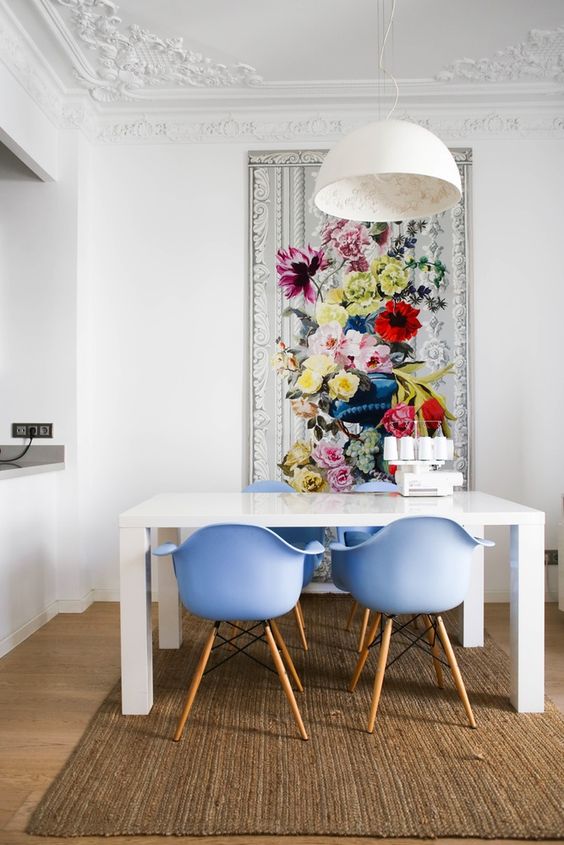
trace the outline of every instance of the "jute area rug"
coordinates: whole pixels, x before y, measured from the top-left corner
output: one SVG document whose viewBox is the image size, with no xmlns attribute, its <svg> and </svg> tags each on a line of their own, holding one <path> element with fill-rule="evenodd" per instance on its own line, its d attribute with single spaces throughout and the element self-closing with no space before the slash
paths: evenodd
<svg viewBox="0 0 564 845">
<path fill-rule="evenodd" d="M 155 704 L 149 717 L 123 717 L 120 713 L 120 688 L 116 686 L 102 705 L 73 754 L 31 818 L 27 833 L 52 836 L 151 835 L 326 835 L 384 837 L 562 838 L 564 833 L 564 717 L 549 703 L 545 714 L 516 714 L 508 704 L 508 659 L 490 639 L 484 649 L 455 650 L 479 727 L 474 732 L 468 726 L 447 669 L 444 690 L 437 689 L 431 659 L 413 649 L 388 670 L 374 735 L 365 732 L 376 659 L 372 653 L 355 694 L 345 690 L 356 660 L 355 634 L 343 630 L 350 603 L 348 597 L 310 596 L 303 600 L 310 651 L 302 652 L 291 616 L 280 623 L 306 690 L 297 698 L 310 739 L 306 743 L 299 736 L 277 677 L 241 655 L 204 677 L 182 740 L 175 745 L 171 738 L 209 623 L 186 617 L 185 643 L 179 651 L 155 651 Z M 268 661 L 266 646 L 255 646 Z"/>
</svg>

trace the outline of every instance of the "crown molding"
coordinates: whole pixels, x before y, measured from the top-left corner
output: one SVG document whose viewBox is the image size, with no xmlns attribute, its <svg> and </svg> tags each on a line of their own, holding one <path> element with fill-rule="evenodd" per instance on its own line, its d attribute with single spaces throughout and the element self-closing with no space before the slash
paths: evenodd
<svg viewBox="0 0 564 845">
<path fill-rule="evenodd" d="M 61 129 L 80 130 L 93 142 L 104 144 L 170 143 L 175 144 L 237 142 L 251 145 L 269 143 L 331 143 L 353 129 L 381 116 L 376 106 L 378 87 L 372 80 L 263 84 L 260 88 L 205 91 L 194 90 L 191 103 L 162 100 L 144 104 L 115 104 L 95 104 L 84 91 L 80 96 L 67 90 L 4 2 L 0 0 L 0 58 L 45 114 Z M 542 81 L 500 82 L 438 82 L 431 80 L 410 80 L 401 83 L 401 108 L 396 113 L 396 117 L 412 120 L 432 130 L 448 142 L 484 138 L 564 138 L 564 108 L 562 104 L 562 84 L 551 79 Z"/>
<path fill-rule="evenodd" d="M 320 113 L 316 116 L 301 119 L 291 116 L 274 115 L 270 120 L 256 114 L 243 118 L 232 114 L 204 119 L 193 119 L 180 115 L 162 116 L 144 115 L 128 119 L 111 120 L 100 118 L 95 141 L 102 144 L 124 144 L 163 143 L 182 144 L 215 142 L 270 143 L 334 141 L 378 116 L 367 114 L 364 110 L 356 114 L 342 115 Z M 560 116 L 542 114 L 532 115 L 492 112 L 472 116 L 451 114 L 419 115 L 412 113 L 399 113 L 396 117 L 417 123 L 434 132 L 447 142 L 484 138 L 537 138 L 541 139 L 564 138 L 564 108 Z"/>
<path fill-rule="evenodd" d="M 60 129 L 81 129 L 92 138 L 96 134 L 94 110 L 83 96 L 79 98 L 68 96 L 59 78 L 3 0 L 0 0 L 0 59 L 27 93 L 52 123 Z"/>
</svg>

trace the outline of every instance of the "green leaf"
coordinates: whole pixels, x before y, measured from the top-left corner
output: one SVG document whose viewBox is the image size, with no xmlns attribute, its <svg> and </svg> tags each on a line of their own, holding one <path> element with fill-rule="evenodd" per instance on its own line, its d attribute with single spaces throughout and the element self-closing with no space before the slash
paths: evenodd
<svg viewBox="0 0 564 845">
<path fill-rule="evenodd" d="M 395 368 L 394 372 L 401 371 L 401 373 L 416 373 L 421 367 L 425 365 L 425 362 L 421 361 L 413 361 L 415 362 L 406 363 L 399 365 Z"/>
</svg>

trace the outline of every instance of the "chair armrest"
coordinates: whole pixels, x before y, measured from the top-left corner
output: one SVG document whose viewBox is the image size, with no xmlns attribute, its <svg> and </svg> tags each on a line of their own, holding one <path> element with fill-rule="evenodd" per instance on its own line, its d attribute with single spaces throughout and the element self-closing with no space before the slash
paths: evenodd
<svg viewBox="0 0 564 845">
<path fill-rule="evenodd" d="M 329 547 L 331 551 L 348 551 L 349 547 L 345 546 L 344 544 L 337 542 L 332 542 Z"/>
<path fill-rule="evenodd" d="M 317 555 L 325 553 L 325 547 L 318 541 L 313 540 L 309 542 L 303 550 L 304 554 Z"/>
<path fill-rule="evenodd" d="M 178 547 L 172 543 L 168 542 L 158 546 L 156 549 L 152 550 L 152 554 L 158 556 L 163 556 L 171 554 L 175 552 Z"/>
</svg>

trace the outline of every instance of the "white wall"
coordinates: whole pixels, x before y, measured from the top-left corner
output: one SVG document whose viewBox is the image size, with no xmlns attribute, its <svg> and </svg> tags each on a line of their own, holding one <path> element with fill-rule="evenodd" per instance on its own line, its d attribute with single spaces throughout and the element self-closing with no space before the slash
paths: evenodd
<svg viewBox="0 0 564 845">
<path fill-rule="evenodd" d="M 82 609 L 90 589 L 81 563 L 79 541 L 77 422 L 77 328 L 78 190 L 83 145 L 75 131 L 60 136 L 59 181 L 42 182 L 0 144 L 0 396 L 0 443 L 11 443 L 11 422 L 53 422 L 55 443 L 66 445 L 66 470 L 44 481 L 43 476 L 8 480 L 0 477 L 2 537 L 0 543 L 0 573 L 2 597 L 7 606 L 0 608 L 0 639 L 17 635 L 17 630 L 31 631 L 36 621 L 57 609 Z M 27 583 L 33 574 L 33 588 Z"/>
<path fill-rule="evenodd" d="M 564 141 L 483 141 L 474 147 L 474 260 L 475 302 L 473 322 L 474 345 L 475 487 L 547 511 L 546 548 L 557 549 L 557 527 L 564 484 L 564 443 L 562 423 L 564 419 L 563 358 L 564 271 L 558 258 L 564 209 Z M 489 592 L 501 598 L 508 585 L 507 567 L 491 568 L 487 585 Z M 492 556 L 495 560 L 508 554 L 504 531 L 491 534 L 501 545 Z"/>
<path fill-rule="evenodd" d="M 90 303 L 87 316 L 88 348 L 83 364 L 88 373 L 92 437 L 90 454 L 84 465 L 86 511 L 90 518 L 86 534 L 94 588 L 117 591 L 117 514 L 141 500 L 163 490 L 240 489 L 243 441 L 246 259 L 246 151 L 234 145 L 98 147 L 93 150 L 92 245 Z"/>
<path fill-rule="evenodd" d="M 47 473 L 39 475 L 0 480 L 0 604 L 0 657 L 36 630 L 57 612 L 56 568 L 57 564 L 57 493 L 58 473 Z"/>
<path fill-rule="evenodd" d="M 92 416 L 95 437 L 87 466 L 90 562 L 94 587 L 117 591 L 117 513 L 144 498 L 162 490 L 241 489 L 243 429 L 247 407 L 245 391 L 247 206 L 246 145 L 224 143 L 205 145 L 104 145 L 93 151 L 91 301 L 89 330 Z M 558 261 L 559 225 L 564 213 L 564 142 L 496 140 L 467 143 L 458 137 L 456 146 L 474 146 L 474 339 L 475 487 L 546 510 L 549 518 L 548 546 L 556 548 L 555 529 L 561 484 L 556 468 L 563 465 L 563 444 L 556 436 L 563 411 L 559 363 L 562 357 L 558 322 L 564 306 Z M 486 587 L 492 598 L 503 598 L 506 590 L 505 546 L 490 554 Z M 532 447 L 546 442 L 546 455 Z"/>
</svg>

